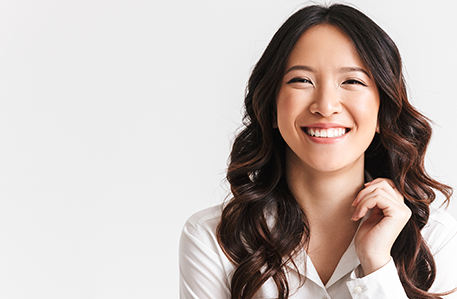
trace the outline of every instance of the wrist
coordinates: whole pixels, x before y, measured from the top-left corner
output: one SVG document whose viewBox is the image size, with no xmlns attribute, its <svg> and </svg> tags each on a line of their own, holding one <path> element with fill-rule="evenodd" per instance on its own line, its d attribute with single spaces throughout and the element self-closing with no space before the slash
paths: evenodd
<svg viewBox="0 0 457 299">
<path fill-rule="evenodd" d="M 383 267 L 390 262 L 391 258 L 390 255 L 388 256 L 382 256 L 366 258 L 361 258 L 359 257 L 361 265 L 362 271 L 363 269 L 364 276 L 368 275 L 378 270 Z"/>
</svg>

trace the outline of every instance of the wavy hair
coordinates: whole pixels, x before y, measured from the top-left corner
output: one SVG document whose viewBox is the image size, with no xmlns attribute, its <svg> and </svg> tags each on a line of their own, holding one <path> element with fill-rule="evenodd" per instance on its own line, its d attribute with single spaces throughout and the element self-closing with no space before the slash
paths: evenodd
<svg viewBox="0 0 457 299">
<path fill-rule="evenodd" d="M 309 242 L 309 224 L 306 216 L 288 188 L 285 178 L 285 154 L 286 144 L 277 130 L 272 128 L 276 107 L 276 94 L 284 73 L 287 60 L 294 46 L 302 34 L 311 27 L 320 24 L 328 24 L 338 27 L 351 39 L 362 60 L 369 69 L 378 88 L 380 99 L 378 118 L 380 133 L 376 135 L 365 153 L 365 169 L 374 177 L 390 178 L 404 197 L 406 203 L 412 212 L 412 216 L 396 240 L 391 251 L 400 278 L 408 297 L 412 299 L 441 298 L 442 294 L 434 294 L 427 292 L 434 281 L 436 274 L 434 259 L 421 234 L 421 230 L 429 219 L 429 206 L 435 199 L 435 190 L 443 193 L 448 204 L 452 193 L 452 188 L 433 179 L 426 172 L 424 166 L 425 153 L 431 137 L 431 127 L 427 118 L 417 111 L 408 101 L 400 54 L 395 44 L 385 32 L 368 17 L 356 9 L 342 4 L 335 4 L 328 7 L 316 5 L 306 7 L 293 14 L 277 31 L 253 70 L 248 83 L 245 99 L 245 110 L 242 129 L 234 140 L 227 175 L 231 188 L 232 198 L 225 204 L 217 231 L 218 242 L 227 256 L 234 263 L 235 268 L 230 285 L 232 299 L 251 298 L 268 279 L 272 279 L 276 285 L 280 299 L 289 298 L 290 291 L 284 263 L 292 262 L 298 248 L 306 247 Z"/>
</svg>

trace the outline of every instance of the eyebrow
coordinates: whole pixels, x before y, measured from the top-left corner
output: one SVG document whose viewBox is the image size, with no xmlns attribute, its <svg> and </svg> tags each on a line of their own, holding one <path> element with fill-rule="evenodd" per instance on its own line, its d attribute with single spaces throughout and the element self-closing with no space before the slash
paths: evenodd
<svg viewBox="0 0 457 299">
<path fill-rule="evenodd" d="M 286 74 L 294 70 L 303 70 L 307 71 L 314 72 L 314 71 L 315 70 L 310 67 L 302 65 L 295 65 L 293 66 L 287 70 L 286 70 L 285 74 Z"/>
<path fill-rule="evenodd" d="M 361 72 L 365 74 L 369 77 L 371 78 L 370 74 L 364 69 L 360 67 L 343 67 L 339 69 L 340 74 L 341 73 L 356 72 Z M 295 70 L 303 70 L 307 71 L 314 72 L 314 69 L 308 66 L 300 65 L 294 65 L 285 72 L 285 74 Z"/>
<path fill-rule="evenodd" d="M 340 73 L 355 72 L 361 72 L 365 74 L 369 77 L 371 78 L 371 75 L 364 69 L 360 67 L 344 67 L 339 69 Z"/>
</svg>

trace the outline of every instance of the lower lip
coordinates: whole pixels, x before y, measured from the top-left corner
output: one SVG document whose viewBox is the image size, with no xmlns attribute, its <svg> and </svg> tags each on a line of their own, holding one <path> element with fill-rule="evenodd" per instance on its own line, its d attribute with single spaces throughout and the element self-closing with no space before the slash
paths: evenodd
<svg viewBox="0 0 457 299">
<path fill-rule="evenodd" d="M 303 131 L 306 136 L 311 141 L 315 143 L 324 144 L 329 144 L 336 143 L 340 141 L 346 137 L 349 132 L 346 132 L 344 135 L 337 137 L 326 138 L 322 137 L 317 137 L 311 136 L 305 132 L 304 128 Z"/>
</svg>

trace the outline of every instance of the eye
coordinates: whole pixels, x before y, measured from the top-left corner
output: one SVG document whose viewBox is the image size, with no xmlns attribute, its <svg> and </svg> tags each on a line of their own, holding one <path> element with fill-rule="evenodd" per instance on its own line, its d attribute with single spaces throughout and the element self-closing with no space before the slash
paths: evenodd
<svg viewBox="0 0 457 299">
<path fill-rule="evenodd" d="M 354 79 L 350 79 L 345 81 L 344 80 L 343 84 L 347 84 L 358 85 L 366 86 L 367 85 L 362 82 L 358 80 Z"/>
<path fill-rule="evenodd" d="M 293 78 L 287 82 L 287 84 L 296 83 L 307 83 L 311 84 L 313 83 L 309 80 L 305 78 L 300 77 L 296 77 L 294 78 Z"/>
</svg>

